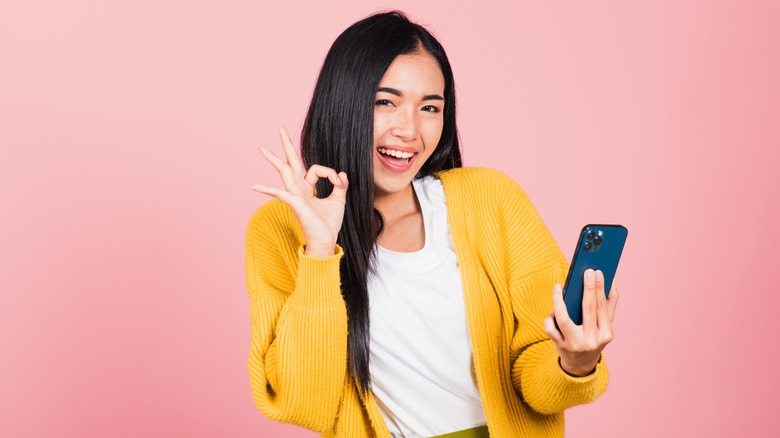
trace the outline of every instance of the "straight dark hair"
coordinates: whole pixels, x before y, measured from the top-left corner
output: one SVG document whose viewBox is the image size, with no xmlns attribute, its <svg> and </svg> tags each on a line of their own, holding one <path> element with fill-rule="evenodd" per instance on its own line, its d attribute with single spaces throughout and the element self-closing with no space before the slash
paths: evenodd
<svg viewBox="0 0 780 438">
<path fill-rule="evenodd" d="M 338 37 L 328 52 L 319 75 L 302 132 L 301 154 L 306 167 L 318 164 L 348 173 L 349 182 L 344 219 L 337 241 L 345 252 L 340 265 L 341 291 L 347 307 L 348 323 L 348 367 L 361 393 L 366 393 L 370 385 L 369 360 L 369 308 L 366 276 L 373 271 L 375 243 L 383 228 L 382 216 L 374 207 L 373 157 L 374 151 L 373 127 L 375 98 L 379 82 L 394 59 L 400 55 L 426 51 L 437 60 L 445 80 L 442 136 L 434 152 L 415 177 L 421 177 L 462 165 L 456 121 L 456 106 L 453 75 L 448 59 L 442 46 L 425 28 L 410 21 L 403 12 L 392 11 L 372 15 L 352 25 Z M 334 187 L 325 179 L 321 179 L 316 185 L 317 197 L 327 197 Z"/>
</svg>

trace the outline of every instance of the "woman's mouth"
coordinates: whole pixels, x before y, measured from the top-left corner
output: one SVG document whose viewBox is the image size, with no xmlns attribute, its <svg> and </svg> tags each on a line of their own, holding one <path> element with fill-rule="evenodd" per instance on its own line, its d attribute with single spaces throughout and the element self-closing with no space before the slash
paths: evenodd
<svg viewBox="0 0 780 438">
<path fill-rule="evenodd" d="M 377 149 L 379 158 L 383 165 L 389 170 L 393 172 L 400 173 L 407 171 L 411 167 L 411 163 L 417 154 L 413 152 L 406 152 L 380 147 Z"/>
</svg>

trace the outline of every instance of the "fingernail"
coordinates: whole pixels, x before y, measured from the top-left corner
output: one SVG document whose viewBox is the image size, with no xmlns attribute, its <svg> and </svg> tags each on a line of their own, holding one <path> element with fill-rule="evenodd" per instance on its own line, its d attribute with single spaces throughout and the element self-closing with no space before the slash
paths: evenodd
<svg viewBox="0 0 780 438">
<path fill-rule="evenodd" d="M 591 282 L 595 280 L 595 275 L 593 270 L 591 269 L 587 269 L 584 274 L 585 276 L 585 280 Z"/>
<path fill-rule="evenodd" d="M 562 286 L 560 284 L 556 283 L 554 286 L 554 293 L 562 293 Z"/>
</svg>

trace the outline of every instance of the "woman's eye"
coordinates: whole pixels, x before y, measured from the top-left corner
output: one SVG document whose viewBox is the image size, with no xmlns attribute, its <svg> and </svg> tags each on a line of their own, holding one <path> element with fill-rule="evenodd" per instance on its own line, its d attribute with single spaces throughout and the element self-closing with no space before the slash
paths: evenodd
<svg viewBox="0 0 780 438">
<path fill-rule="evenodd" d="M 436 113 L 440 112 L 440 109 L 437 107 L 433 105 L 427 105 L 423 107 L 422 108 L 423 111 Z"/>
<path fill-rule="evenodd" d="M 374 103 L 378 106 L 392 106 L 393 104 L 390 100 L 386 99 L 379 99 Z"/>
</svg>

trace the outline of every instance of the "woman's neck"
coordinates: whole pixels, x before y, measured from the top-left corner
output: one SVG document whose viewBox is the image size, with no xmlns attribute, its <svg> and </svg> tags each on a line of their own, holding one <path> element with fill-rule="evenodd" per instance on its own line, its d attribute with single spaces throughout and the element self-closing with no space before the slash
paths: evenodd
<svg viewBox="0 0 780 438">
<path fill-rule="evenodd" d="M 380 246 L 392 251 L 401 252 L 415 252 L 421 250 L 425 244 L 425 232 L 422 211 L 412 184 L 408 184 L 408 187 L 399 192 L 388 194 L 376 194 L 374 205 L 381 214 L 384 220 L 383 232 L 378 237 L 376 243 Z"/>
<path fill-rule="evenodd" d="M 405 188 L 399 192 L 391 193 L 375 193 L 374 200 L 374 206 L 382 215 L 385 221 L 392 221 L 396 218 L 415 213 L 420 211 L 420 207 L 414 192 L 413 186 L 411 183 Z"/>
</svg>

